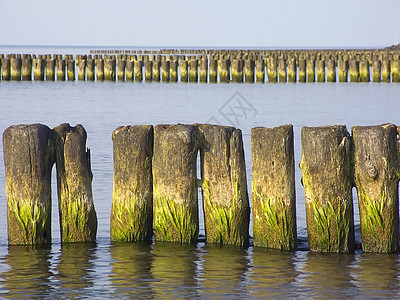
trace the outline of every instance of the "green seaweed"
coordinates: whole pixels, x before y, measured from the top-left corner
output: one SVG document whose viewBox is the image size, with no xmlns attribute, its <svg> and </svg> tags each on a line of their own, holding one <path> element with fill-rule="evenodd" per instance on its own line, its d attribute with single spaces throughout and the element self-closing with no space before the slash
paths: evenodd
<svg viewBox="0 0 400 300">
<path fill-rule="evenodd" d="M 363 206 L 365 209 L 365 214 L 362 219 L 362 231 L 367 232 L 371 232 L 374 237 L 378 240 L 381 238 L 376 230 L 379 227 L 384 233 L 385 229 L 383 218 L 383 212 L 386 200 L 386 190 L 383 191 L 380 203 L 371 199 L 363 189 L 360 189 L 360 194 L 363 201 Z"/>
<path fill-rule="evenodd" d="M 66 190 L 65 199 L 60 198 L 60 206 L 61 210 L 60 214 L 61 218 L 62 236 L 62 242 L 76 242 L 78 238 L 77 233 L 83 236 L 86 230 L 87 230 L 89 210 L 87 206 L 86 201 L 83 196 L 72 200 L 69 194 Z"/>
<path fill-rule="evenodd" d="M 289 221 L 287 208 L 282 198 L 276 197 L 274 201 L 265 194 L 261 194 L 256 190 L 254 188 L 252 192 L 253 196 L 253 206 L 257 201 L 260 205 L 260 210 L 255 213 L 254 218 L 254 242 L 259 241 L 260 245 L 264 245 L 271 248 L 279 248 L 282 250 L 294 250 L 294 244 L 292 231 L 289 227 Z M 263 228 L 264 234 L 262 232 L 261 228 Z"/>
<path fill-rule="evenodd" d="M 198 222 L 194 222 L 192 213 L 190 209 L 187 205 L 176 203 L 174 199 L 172 199 L 165 195 L 161 195 L 158 191 L 155 191 L 154 196 L 154 228 L 156 240 L 163 241 L 174 241 L 182 243 L 192 243 L 197 240 L 198 232 Z"/>
</svg>

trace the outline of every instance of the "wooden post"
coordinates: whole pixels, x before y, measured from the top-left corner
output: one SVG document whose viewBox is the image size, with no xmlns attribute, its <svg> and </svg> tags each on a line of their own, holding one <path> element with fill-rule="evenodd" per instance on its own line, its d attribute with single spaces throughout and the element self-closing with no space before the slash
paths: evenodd
<svg viewBox="0 0 400 300">
<path fill-rule="evenodd" d="M 113 147 L 114 175 L 113 180 L 113 199 L 111 211 L 111 215 L 110 228 L 112 241 L 126 241 L 130 242 L 139 241 L 151 241 L 153 234 L 153 190 L 152 167 L 153 139 L 153 127 L 150 125 L 139 125 L 135 126 L 127 126 L 119 127 L 112 133 Z"/>
<path fill-rule="evenodd" d="M 92 180 L 93 176 L 91 171 L 90 150 L 86 148 L 87 133 L 81 124 L 73 127 L 68 124 L 62 124 L 54 128 L 56 151 L 57 182 L 58 192 L 60 221 L 61 239 L 63 243 L 76 242 L 91 242 L 96 240 L 97 224 L 97 219 L 93 201 L 92 190 Z"/>
<path fill-rule="evenodd" d="M 222 59 L 220 60 L 219 60 L 218 64 L 219 82 L 222 83 L 228 83 L 230 80 L 230 61 L 227 59 Z"/>
<path fill-rule="evenodd" d="M 147 82 L 151 82 L 153 79 L 153 61 L 149 60 L 145 61 L 145 81 Z"/>
<path fill-rule="evenodd" d="M 67 67 L 67 77 L 68 81 L 75 81 L 75 61 L 71 59 L 70 59 L 66 61 Z"/>
<path fill-rule="evenodd" d="M 292 57 L 288 59 L 288 65 L 287 69 L 288 77 L 288 82 L 295 83 L 296 83 L 297 77 L 297 71 L 296 58 L 294 57 Z"/>
<path fill-rule="evenodd" d="M 95 79 L 95 60 L 91 58 L 88 58 L 86 62 L 87 66 L 87 81 L 94 81 Z"/>
<path fill-rule="evenodd" d="M 231 62 L 231 66 L 232 82 L 235 83 L 242 83 L 243 81 L 243 69 L 242 65 L 241 60 L 237 59 L 233 59 Z"/>
<path fill-rule="evenodd" d="M 206 58 L 202 58 L 200 61 L 200 83 L 207 83 L 208 79 L 208 59 Z"/>
<path fill-rule="evenodd" d="M 317 82 L 325 82 L 325 61 L 323 60 L 317 60 Z"/>
<path fill-rule="evenodd" d="M 256 60 L 256 66 L 255 64 L 256 70 L 256 82 L 259 83 L 265 83 L 265 64 L 264 60 L 260 58 Z"/>
<path fill-rule="evenodd" d="M 104 75 L 104 70 L 105 72 L 104 66 L 105 62 L 104 64 L 104 59 L 101 58 L 97 60 L 97 81 L 104 81 L 105 76 Z"/>
<path fill-rule="evenodd" d="M 359 204 L 361 229 L 362 247 L 364 252 L 377 252 L 392 253 L 399 252 L 399 215 L 398 192 L 399 170 L 399 145 L 398 134 L 396 126 L 392 124 L 385 124 L 378 126 L 353 126 L 352 133 L 354 144 L 355 184 L 357 189 Z"/>
<path fill-rule="evenodd" d="M 40 58 L 35 58 L 37 59 L 33 59 L 34 75 L 34 80 L 37 81 L 44 81 L 45 75 L 45 60 L 44 60 Z"/>
<path fill-rule="evenodd" d="M 10 59 L 11 71 L 11 80 L 14 81 L 21 81 L 22 65 L 22 59 L 20 58 L 12 58 Z"/>
<path fill-rule="evenodd" d="M 277 68 L 277 62 L 275 58 L 273 57 L 268 57 L 266 60 L 267 75 L 268 79 L 268 83 L 275 83 L 278 81 Z"/>
<path fill-rule="evenodd" d="M 306 61 L 303 57 L 303 59 L 299 59 L 299 75 L 298 82 L 306 83 Z"/>
<path fill-rule="evenodd" d="M 373 60 L 372 65 L 372 72 L 373 82 L 381 82 L 381 61 L 379 60 Z"/>
<path fill-rule="evenodd" d="M 359 62 L 356 60 L 351 60 L 350 59 L 349 64 L 350 82 L 359 82 Z"/>
<path fill-rule="evenodd" d="M 244 64 L 245 82 L 248 83 L 254 83 L 255 81 L 254 75 L 255 67 L 255 61 L 252 59 L 246 59 L 245 61 L 244 59 Z"/>
<path fill-rule="evenodd" d="M 32 60 L 31 55 L 24 55 L 23 59 L 22 60 L 22 80 L 25 81 L 31 81 L 32 79 Z"/>
<path fill-rule="evenodd" d="M 249 244 L 249 224 L 250 212 L 247 188 L 245 164 L 241 130 L 230 127 L 203 124 L 199 125 L 201 145 L 202 186 L 206 233 L 207 242 L 212 243 L 236 245 L 242 247 L 247 247 Z"/>
<path fill-rule="evenodd" d="M 311 57 L 310 58 L 306 60 L 307 70 L 307 82 L 315 82 L 315 59 Z"/>
<path fill-rule="evenodd" d="M 136 61 L 135 60 L 134 64 L 135 82 L 139 82 L 139 83 L 143 81 L 143 60 L 140 60 L 140 59 Z"/>
<path fill-rule="evenodd" d="M 173 59 L 173 60 L 170 61 L 170 81 L 173 82 L 178 82 L 178 61 Z"/>
<path fill-rule="evenodd" d="M 115 81 L 116 79 L 116 61 L 114 56 L 109 56 L 111 57 L 106 56 L 104 60 L 104 80 L 107 81 Z"/>
<path fill-rule="evenodd" d="M 370 82 L 370 78 L 369 61 L 367 60 L 361 60 L 359 64 L 359 81 L 362 82 Z"/>
<path fill-rule="evenodd" d="M 198 61 L 195 57 L 194 59 L 191 59 L 190 63 L 189 80 L 190 83 L 197 83 L 198 81 Z"/>
<path fill-rule="evenodd" d="M 348 74 L 349 64 L 347 59 L 343 58 L 338 61 L 338 66 L 339 82 L 347 82 L 348 80 Z"/>
<path fill-rule="evenodd" d="M 341 252 L 350 253 L 354 251 L 354 230 L 352 194 L 353 178 L 352 155 L 352 143 L 351 138 L 344 125 L 333 125 L 335 126 L 312 127 L 303 127 L 301 131 L 302 153 L 302 159 L 300 165 L 302 172 L 302 182 L 304 186 L 306 206 L 307 227 L 310 251 L 323 252 Z"/>
<path fill-rule="evenodd" d="M 396 59 L 394 60 L 392 60 L 390 64 L 391 74 L 392 82 L 396 82 L 396 83 L 400 82 L 400 60 Z"/>
<path fill-rule="evenodd" d="M 160 74 L 161 62 L 157 60 L 158 61 L 153 61 L 153 81 L 158 82 L 160 82 L 161 78 Z"/>
<path fill-rule="evenodd" d="M 198 206 L 198 196 L 197 173 L 196 166 L 198 149 L 197 134 L 197 126 L 177 124 L 179 125 L 158 125 L 154 127 L 153 180 L 153 211 L 154 221 L 153 223 L 156 241 L 173 241 L 183 243 L 196 243 L 199 229 Z"/>
<path fill-rule="evenodd" d="M 11 79 L 11 69 L 10 58 L 3 58 L 1 59 L 2 73 L 2 80 L 5 81 L 10 81 Z"/>
<path fill-rule="evenodd" d="M 297 249 L 296 209 L 295 186 L 293 125 L 279 126 L 281 127 L 270 128 L 256 127 L 251 130 L 252 175 L 252 201 L 253 223 L 253 236 L 254 246 L 258 246 L 282 250 L 293 251 Z"/>
<path fill-rule="evenodd" d="M 162 82 L 170 82 L 170 61 L 165 59 L 164 58 L 161 62 L 162 74 Z"/>
<path fill-rule="evenodd" d="M 184 83 L 187 83 L 188 81 L 188 61 L 181 58 L 179 63 L 180 65 L 180 79 L 181 77 L 180 81 Z"/>
<path fill-rule="evenodd" d="M 382 71 L 382 82 L 390 82 L 390 60 L 389 60 L 386 58 L 385 57 L 382 61 L 382 67 L 381 65 Z"/>
<path fill-rule="evenodd" d="M 284 58 L 279 58 L 278 61 L 278 70 L 279 82 L 282 83 L 287 82 L 287 76 L 286 63 L 286 59 Z"/>
<path fill-rule="evenodd" d="M 134 80 L 134 60 L 129 58 L 125 61 L 125 78 L 126 82 L 133 82 Z"/>
<path fill-rule="evenodd" d="M 209 75 L 209 79 L 210 83 L 217 83 L 218 71 L 218 63 L 216 59 L 210 59 Z"/>
<path fill-rule="evenodd" d="M 3 134 L 3 146 L 6 177 L 7 208 L 8 228 L 8 241 L 10 245 L 51 244 L 51 172 L 55 159 L 54 155 L 53 134 L 52 130 L 46 126 L 41 124 L 33 124 L 31 125 L 18 125 L 12 126 L 6 129 Z"/>
<path fill-rule="evenodd" d="M 124 82 L 125 81 L 126 69 L 125 71 L 126 64 L 126 60 L 125 60 L 120 57 L 117 62 L 117 67 L 118 77 L 117 75 L 118 81 Z"/>
<path fill-rule="evenodd" d="M 56 73 L 56 69 L 55 71 L 56 65 L 56 60 L 54 59 L 47 59 L 46 62 L 46 81 L 55 81 Z"/>
<path fill-rule="evenodd" d="M 336 64 L 335 60 L 328 60 L 326 63 L 327 83 L 328 82 L 336 82 Z"/>
</svg>

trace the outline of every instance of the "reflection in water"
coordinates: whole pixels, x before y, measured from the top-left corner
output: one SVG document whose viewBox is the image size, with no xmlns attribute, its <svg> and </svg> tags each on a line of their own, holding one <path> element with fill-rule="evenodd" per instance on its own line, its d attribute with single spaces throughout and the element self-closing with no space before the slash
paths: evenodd
<svg viewBox="0 0 400 300">
<path fill-rule="evenodd" d="M 386 298 L 395 298 L 399 297 L 398 291 L 400 290 L 399 278 L 400 274 L 400 260 L 398 254 L 379 254 L 365 253 L 358 256 L 356 265 L 353 272 L 359 290 L 359 294 L 369 297 Z"/>
<path fill-rule="evenodd" d="M 112 273 L 110 276 L 111 284 L 114 290 L 115 295 L 119 297 L 136 296 L 134 297 L 145 296 L 151 298 L 153 294 L 150 283 L 152 279 L 151 269 L 153 258 L 151 251 L 152 246 L 139 243 L 117 243 L 112 246 L 110 250 L 112 258 L 111 267 L 112 265 Z"/>
<path fill-rule="evenodd" d="M 193 245 L 182 245 L 175 243 L 159 242 L 154 244 L 152 253 L 153 255 L 151 274 L 154 279 L 151 283 L 152 289 L 156 297 L 166 298 L 181 297 L 193 298 L 198 296 L 198 268 L 200 257 L 200 248 Z"/>
<path fill-rule="evenodd" d="M 84 295 L 88 292 L 84 290 L 93 286 L 93 278 L 92 274 L 94 270 L 92 259 L 94 255 L 96 245 L 93 243 L 73 243 L 71 244 L 63 244 L 61 248 L 61 253 L 58 265 L 56 268 L 58 274 L 56 277 L 61 288 L 58 292 L 63 296 L 70 298 Z"/>
<path fill-rule="evenodd" d="M 356 287 L 354 284 L 352 275 L 351 275 L 355 258 L 353 254 L 323 254 L 310 252 L 306 254 L 306 259 L 303 267 L 301 271 L 307 275 L 305 277 L 302 283 L 304 291 L 307 296 L 319 297 L 338 298 L 345 296 L 350 296 L 356 292 Z"/>
<path fill-rule="evenodd" d="M 7 291 L 1 296 L 5 297 L 16 298 L 40 296 L 47 296 L 51 294 L 52 285 L 50 281 L 51 276 L 53 275 L 50 270 L 50 263 L 49 258 L 51 249 L 49 247 L 43 248 L 35 248 L 23 246 L 9 246 L 7 255 L 3 258 L 10 268 L 9 270 L 1 274 L 1 280 L 2 290 L 4 289 Z"/>
<path fill-rule="evenodd" d="M 248 279 L 247 278 L 249 269 L 250 261 L 249 255 L 247 250 L 240 249 L 236 247 L 211 245 L 207 245 L 203 249 L 201 275 L 202 291 L 202 296 L 209 297 L 215 297 L 232 298 L 236 296 L 240 298 L 249 298 L 248 283 Z"/>
<path fill-rule="evenodd" d="M 299 272 L 295 270 L 294 260 L 295 254 L 291 252 L 285 252 L 268 250 L 260 248 L 252 248 L 252 268 L 249 277 L 251 284 L 250 289 L 252 297 L 259 298 L 269 297 L 274 298 L 281 296 L 284 290 L 286 296 L 291 297 L 295 297 L 294 289 L 293 285 Z"/>
</svg>

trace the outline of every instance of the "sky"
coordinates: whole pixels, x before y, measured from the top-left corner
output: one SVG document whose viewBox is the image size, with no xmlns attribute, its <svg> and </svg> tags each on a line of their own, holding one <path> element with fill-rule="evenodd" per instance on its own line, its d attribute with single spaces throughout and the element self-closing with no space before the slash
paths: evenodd
<svg viewBox="0 0 400 300">
<path fill-rule="evenodd" d="M 158 0 L 147 1 L 121 0 L 106 1 L 102 0 L 0 0 L 0 45 L 102 46 L 201 47 L 281 48 L 378 47 L 382 47 L 400 43 L 400 0 L 278 0 L 272 1 L 250 0 L 243 1 L 233 0 L 229 1 L 207 0 L 202 1 Z"/>
</svg>

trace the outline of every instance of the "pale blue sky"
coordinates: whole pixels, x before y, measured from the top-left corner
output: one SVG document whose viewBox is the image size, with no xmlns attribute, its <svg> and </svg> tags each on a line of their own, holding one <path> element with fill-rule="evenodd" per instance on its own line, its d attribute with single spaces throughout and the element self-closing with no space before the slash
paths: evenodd
<svg viewBox="0 0 400 300">
<path fill-rule="evenodd" d="M 400 43 L 400 0 L 315 0 L 291 1 L 287 0 L 265 1 L 258 0 L 236 1 L 219 1 L 215 0 L 197 1 L 162 0 L 142 1 L 116 0 L 112 1 L 94 0 L 0 0 L 1 31 L 0 36 L 0 45 L 66 45 L 89 46 L 130 46 L 221 47 L 354 47 L 385 46 Z"/>
</svg>

